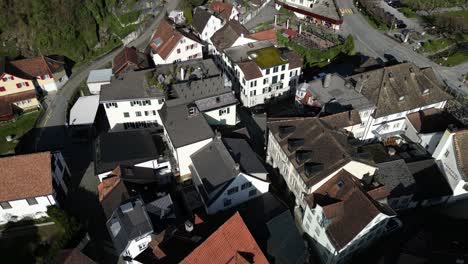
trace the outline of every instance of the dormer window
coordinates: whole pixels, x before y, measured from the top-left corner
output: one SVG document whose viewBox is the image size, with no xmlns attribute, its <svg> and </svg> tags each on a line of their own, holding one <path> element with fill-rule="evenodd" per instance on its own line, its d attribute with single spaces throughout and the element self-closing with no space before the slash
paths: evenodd
<svg viewBox="0 0 468 264">
<path fill-rule="evenodd" d="M 300 150 L 302 151 L 297 151 L 295 157 L 296 155 L 296 161 L 298 164 L 302 164 L 306 161 L 310 159 L 312 155 L 312 151 L 308 150 Z"/>
<path fill-rule="evenodd" d="M 288 139 L 288 150 L 291 152 L 293 152 L 304 145 L 304 139 L 300 138 L 290 138 L 292 139 Z"/>
<path fill-rule="evenodd" d="M 294 126 L 279 126 L 279 137 L 282 139 L 295 131 L 296 127 Z"/>
</svg>

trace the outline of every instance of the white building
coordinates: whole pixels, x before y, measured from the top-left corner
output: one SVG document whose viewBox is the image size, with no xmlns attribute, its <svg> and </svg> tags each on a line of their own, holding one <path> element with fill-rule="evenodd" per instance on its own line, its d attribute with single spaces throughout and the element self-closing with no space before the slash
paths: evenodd
<svg viewBox="0 0 468 264">
<path fill-rule="evenodd" d="M 173 22 L 177 24 L 181 24 L 185 23 L 186 20 L 184 14 L 182 10 L 173 10 L 169 12 L 168 18 L 173 21 Z"/>
<path fill-rule="evenodd" d="M 156 86 L 154 80 L 152 71 L 146 71 L 130 72 L 118 78 L 113 78 L 110 84 L 102 86 L 100 97 L 100 102 L 104 107 L 111 131 L 113 132 L 131 129 L 155 129 L 160 128 L 161 120 L 156 112 L 164 105 L 165 98 L 163 89 Z"/>
<path fill-rule="evenodd" d="M 0 176 L 1 183 L 0 190 L 0 223 L 4 224 L 10 221 L 15 222 L 24 219 L 36 219 L 47 216 L 47 207 L 56 204 L 58 199 L 63 199 L 68 190 L 71 174 L 60 152 L 51 153 L 49 152 L 41 152 L 32 154 L 11 156 L 0 158 L 0 167 L 2 172 Z"/>
<path fill-rule="evenodd" d="M 330 122 L 326 122 L 319 119 L 310 118 L 284 118 L 270 119 L 267 124 L 268 128 L 267 162 L 281 174 L 287 187 L 295 197 L 296 204 L 303 214 L 306 207 L 304 196 L 312 193 L 323 184 L 336 174 L 343 169 L 360 179 L 367 175 L 373 175 L 377 169 L 367 154 L 353 145 L 353 141 L 349 141 L 349 135 L 340 130 L 330 129 L 334 127 Z"/>
<path fill-rule="evenodd" d="M 328 181 L 305 198 L 307 205 L 302 222 L 304 230 L 313 240 L 318 253 L 323 263 L 347 263 L 352 255 L 368 246 L 398 226 L 398 222 L 390 220 L 395 216 L 395 212 L 386 205 L 378 202 L 368 195 L 359 180 L 351 174 L 345 170 L 340 170 L 337 174 L 332 177 Z"/>
<path fill-rule="evenodd" d="M 107 177 L 112 174 L 116 167 L 120 165 L 130 166 L 134 166 L 138 168 L 146 168 L 154 170 L 154 176 L 162 176 L 171 172 L 172 168 L 170 161 L 164 154 L 165 150 L 163 141 L 159 135 L 153 134 L 146 130 L 129 131 L 106 133 L 101 134 L 96 140 L 95 145 L 95 155 L 94 159 L 95 167 L 95 173 L 101 182 Z"/>
<path fill-rule="evenodd" d="M 155 32 L 151 40 L 150 46 L 151 48 L 151 55 L 155 64 L 155 65 L 166 64 L 193 59 L 198 59 L 203 58 L 203 45 L 199 39 L 187 28 L 178 28 L 166 20 L 162 20 Z"/>
<path fill-rule="evenodd" d="M 211 38 L 217 30 L 218 31 L 224 25 L 225 21 L 221 18 L 217 16 L 211 11 L 203 7 L 198 7 L 194 9 L 192 26 L 197 36 L 202 40 L 210 44 L 211 42 Z"/>
<path fill-rule="evenodd" d="M 453 197 L 450 198 L 450 201 L 454 201 L 465 198 L 467 197 L 468 189 L 468 129 L 458 131 L 456 128 L 450 128 L 445 131 L 442 137 L 432 156 L 436 159 L 441 171 L 442 171 L 450 186 L 453 191 Z"/>
<path fill-rule="evenodd" d="M 254 154 L 248 159 L 241 159 L 236 161 L 224 144 L 219 133 L 212 141 L 190 156 L 192 163 L 190 167 L 194 184 L 202 199 L 202 201 L 208 214 L 213 214 L 240 204 L 269 191 L 269 183 L 266 176 L 266 171 Z M 243 150 L 253 152 L 249 147 Z M 251 172 L 252 166 L 261 169 L 256 169 Z M 241 153 L 238 148 L 237 154 Z M 241 156 L 246 152 L 242 151 Z M 256 173 L 256 176 L 251 174 Z"/>
<path fill-rule="evenodd" d="M 245 107 L 252 107 L 256 105 L 263 104 L 274 98 L 284 96 L 294 89 L 298 83 L 302 65 L 302 58 L 296 53 L 292 51 L 282 51 L 277 48 L 269 41 L 261 41 L 225 49 L 223 57 L 227 66 L 230 70 L 231 76 L 240 87 L 239 91 L 241 101 Z"/>
<path fill-rule="evenodd" d="M 359 112 L 361 124 L 349 128 L 356 138 L 364 140 L 384 139 L 396 135 L 405 134 L 407 127 L 406 115 L 427 109 L 443 109 L 450 96 L 441 87 L 431 68 L 421 69 L 410 63 L 404 63 L 365 72 L 344 78 L 336 74 L 328 75 L 322 80 L 314 80 L 296 93 L 296 100 L 303 104 L 322 107 L 322 112 L 332 114 L 343 110 L 347 107 L 351 107 Z"/>
<path fill-rule="evenodd" d="M 213 132 L 203 114 L 199 113 L 197 107 L 192 104 L 179 104 L 172 106 L 166 104 L 159 112 L 164 129 L 164 135 L 168 146 L 178 166 L 176 174 L 176 176 L 186 177 L 190 176 L 190 171 L 189 166 L 191 163 L 190 155 L 191 155 L 212 141 L 213 136 Z"/>
<path fill-rule="evenodd" d="M 69 124 L 76 126 L 91 126 L 94 124 L 99 105 L 99 95 L 94 95 L 90 96 L 80 96 L 73 106 L 70 111 Z"/>
<path fill-rule="evenodd" d="M 87 83 L 88 88 L 91 93 L 96 95 L 100 94 L 101 88 L 101 86 L 108 84 L 110 84 L 112 76 L 113 76 L 112 71 L 112 69 L 102 69 L 98 70 L 91 70 L 88 76 Z"/>
</svg>

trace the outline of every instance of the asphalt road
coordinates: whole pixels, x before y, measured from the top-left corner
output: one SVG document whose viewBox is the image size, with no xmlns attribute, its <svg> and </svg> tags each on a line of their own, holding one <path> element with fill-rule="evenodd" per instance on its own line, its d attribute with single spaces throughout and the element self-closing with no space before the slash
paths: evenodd
<svg viewBox="0 0 468 264">
<path fill-rule="evenodd" d="M 68 104 L 68 102 L 75 93 L 82 82 L 86 80 L 91 70 L 100 69 L 112 61 L 116 54 L 117 54 L 124 48 L 121 47 L 85 65 L 81 66 L 73 72 L 69 80 L 55 95 L 51 103 L 47 108 L 45 113 L 37 123 L 36 127 L 50 127 L 63 126 L 66 121 L 66 111 Z M 143 49 L 147 47 L 154 30 L 159 23 L 164 17 L 167 11 L 170 11 L 174 9 L 178 6 L 179 0 L 171 0 L 166 3 L 162 9 L 161 9 L 152 23 L 138 38 L 131 42 L 128 46 L 134 46 L 140 49 Z"/>
<path fill-rule="evenodd" d="M 351 0 L 341 0 L 336 2 L 340 8 L 348 8 L 353 10 L 355 14 L 348 14 L 343 16 L 344 21 L 342 28 L 345 35 L 352 34 L 355 40 L 356 51 L 361 52 L 362 54 L 379 58 L 385 61 L 384 54 L 390 54 L 400 61 L 407 61 L 415 63 L 418 67 L 432 67 L 435 71 L 441 81 L 445 81 L 451 88 L 468 95 L 468 88 L 462 82 L 462 74 L 468 73 L 468 62 L 451 68 L 441 66 L 437 64 L 425 57 L 411 50 L 411 48 L 397 42 L 370 26 L 366 20 L 355 8 Z"/>
</svg>

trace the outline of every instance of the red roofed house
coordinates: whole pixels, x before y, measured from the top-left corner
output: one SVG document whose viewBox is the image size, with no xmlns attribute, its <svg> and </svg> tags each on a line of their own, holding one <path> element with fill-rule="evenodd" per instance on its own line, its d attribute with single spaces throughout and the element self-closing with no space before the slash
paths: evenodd
<svg viewBox="0 0 468 264">
<path fill-rule="evenodd" d="M 237 213 L 229 219 L 189 255 L 180 263 L 185 264 L 230 263 L 253 263 L 260 264 L 268 262 L 265 256 L 254 239 L 239 213 Z"/>
<path fill-rule="evenodd" d="M 49 92 L 58 90 L 62 86 L 68 81 L 68 77 L 65 70 L 65 63 L 62 58 L 53 59 L 49 57 L 42 56 L 38 57 L 19 60 L 9 62 L 17 69 L 26 75 L 36 80 L 39 87 L 44 91 Z"/>
<path fill-rule="evenodd" d="M 27 217 L 36 219 L 46 216 L 47 207 L 56 204 L 56 198 L 69 192 L 67 186 L 70 180 L 70 172 L 60 152 L 43 152 L 31 154 L 11 156 L 0 158 L 0 223 L 4 224 L 10 221 L 18 221 Z"/>
<path fill-rule="evenodd" d="M 124 49 L 118 54 L 113 58 L 112 72 L 114 76 L 118 76 L 127 72 L 132 71 L 145 69 L 149 67 L 147 55 L 137 50 L 135 47 L 124 47 Z"/>
<path fill-rule="evenodd" d="M 381 193 L 374 193 L 372 190 L 366 191 L 363 184 L 358 179 L 345 170 L 342 170 L 334 176 L 311 194 L 305 197 L 307 205 L 302 222 L 305 232 L 312 237 L 316 244 L 316 248 L 323 263 L 346 263 L 353 254 L 367 246 L 398 226 L 397 222 L 391 219 L 397 214 L 387 205 L 379 203 L 374 199 L 383 199 Z M 386 192 L 381 192 L 384 196 Z"/>
<path fill-rule="evenodd" d="M 259 41 L 270 40 L 268 41 L 276 42 L 277 40 L 277 38 L 276 29 L 267 29 L 269 30 L 265 30 L 250 34 L 248 37 L 256 40 Z"/>
<path fill-rule="evenodd" d="M 232 4 L 224 2 L 215 1 L 211 3 L 210 8 L 212 10 L 217 13 L 224 19 L 227 21 L 232 20 L 238 20 L 240 12 Z"/>
<path fill-rule="evenodd" d="M 193 59 L 199 59 L 203 58 L 203 54 L 202 50 L 203 46 L 200 40 L 187 28 L 178 28 L 166 20 L 162 20 L 151 40 L 150 46 L 152 50 L 151 54 L 155 65 L 166 64 Z"/>
<path fill-rule="evenodd" d="M 40 104 L 36 97 L 36 93 L 33 81 L 34 78 L 26 74 L 19 70 L 10 63 L 0 60 L 0 121 L 5 121 L 14 118 L 15 113 L 39 108 Z"/>
</svg>

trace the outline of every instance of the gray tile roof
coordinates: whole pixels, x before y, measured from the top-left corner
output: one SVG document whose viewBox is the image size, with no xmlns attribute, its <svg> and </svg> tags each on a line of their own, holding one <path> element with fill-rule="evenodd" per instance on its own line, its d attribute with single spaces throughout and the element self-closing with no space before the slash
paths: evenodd
<svg viewBox="0 0 468 264">
<path fill-rule="evenodd" d="M 389 191 L 391 196 L 396 197 L 404 195 L 414 194 L 415 190 L 415 180 L 405 161 L 401 159 L 399 160 L 391 161 L 377 164 L 378 169 L 379 169 L 375 178 L 378 182 L 386 186 Z"/>
<path fill-rule="evenodd" d="M 198 7 L 194 9 L 192 25 L 195 30 L 200 34 L 202 33 L 206 26 L 212 14 L 209 10 L 204 7 Z"/>
<path fill-rule="evenodd" d="M 402 63 L 350 76 L 349 78 L 355 85 L 355 89 L 363 95 L 377 107 L 374 118 L 377 118 L 418 108 L 448 100 L 452 97 L 444 91 L 435 74 L 431 67 L 422 69 L 411 63 Z"/>
<path fill-rule="evenodd" d="M 167 103 L 158 111 L 168 135 L 171 141 L 173 146 L 177 148 L 201 141 L 213 137 L 213 131 L 202 114 L 198 113 L 192 116 L 189 116 L 189 105 L 184 104 L 173 106 L 168 106 Z"/>
<path fill-rule="evenodd" d="M 142 201 L 138 198 L 134 198 L 127 201 L 116 209 L 111 217 L 106 223 L 108 231 L 112 239 L 116 252 L 120 255 L 126 248 L 131 240 L 139 238 L 143 236 L 151 234 L 153 231 L 152 225 Z"/>
<path fill-rule="evenodd" d="M 118 78 L 113 77 L 110 84 L 104 85 L 101 87 L 100 98 L 100 102 L 115 101 L 137 99 L 160 98 L 164 97 L 164 90 L 149 86 L 148 79 L 149 77 L 146 75 L 152 75 L 152 70 L 143 70 L 145 71 L 130 72 Z"/>
<path fill-rule="evenodd" d="M 169 100 L 168 99 L 166 103 L 170 106 L 187 103 L 191 103 L 197 100 L 221 95 L 222 94 L 231 93 L 230 87 L 226 87 L 223 75 L 214 77 L 180 83 L 172 85 L 171 86 L 168 91 L 168 97 L 176 97 L 176 99 Z"/>
<path fill-rule="evenodd" d="M 229 152 L 224 145 L 221 139 L 215 138 L 214 140 L 198 151 L 191 155 L 192 167 L 196 173 L 200 178 L 205 189 L 209 193 L 218 187 L 235 178 L 239 174 L 239 170 L 236 168 L 236 164 Z"/>
<path fill-rule="evenodd" d="M 112 81 L 111 80 L 112 75 L 113 77 L 112 69 L 101 69 L 97 70 L 91 70 L 88 76 L 87 83 L 107 82 L 108 82 Z"/>
<path fill-rule="evenodd" d="M 165 76 L 174 74 L 176 77 L 175 79 L 176 83 L 188 80 L 190 76 L 186 76 L 182 81 L 180 74 L 182 68 L 186 69 L 189 68 L 193 70 L 191 75 L 195 75 L 198 78 L 206 78 L 221 75 L 221 72 L 212 59 L 195 59 L 186 61 L 162 65 L 158 65 L 153 74 L 158 78 L 161 76 Z"/>
<path fill-rule="evenodd" d="M 249 145 L 246 140 L 242 139 L 234 138 L 223 138 L 223 142 L 231 155 L 237 163 L 239 163 L 241 171 L 251 175 L 254 174 L 268 174 L 264 166 L 256 154 Z M 266 178 L 261 180 L 267 180 Z"/>
<path fill-rule="evenodd" d="M 157 135 L 153 135 L 147 131 L 141 130 L 137 131 L 133 131 L 117 132 L 101 134 L 96 140 L 95 145 L 96 156 L 95 157 L 95 168 L 97 173 L 103 173 L 114 169 L 119 165 L 133 165 L 142 162 L 158 158 L 160 154 L 162 154 L 164 150 L 161 143 L 161 137 Z"/>
<path fill-rule="evenodd" d="M 324 87 L 325 78 L 312 81 L 306 87 L 322 106 L 332 101 L 332 100 L 337 102 L 341 105 L 345 106 L 352 105 L 353 109 L 360 110 L 368 109 L 374 107 L 374 104 L 368 100 L 365 96 L 354 90 L 353 86 L 349 83 L 344 78 L 337 74 L 331 74 L 329 78 L 330 78 L 330 82 L 328 86 Z"/>
<path fill-rule="evenodd" d="M 232 92 L 228 92 L 226 93 L 194 101 L 200 111 L 204 112 L 219 108 L 238 104 L 238 101 Z"/>
<path fill-rule="evenodd" d="M 215 33 L 211 38 L 213 44 L 219 52 L 222 52 L 224 49 L 229 48 L 234 44 L 237 39 L 243 35 L 246 36 L 245 37 L 251 33 L 242 25 L 238 21 L 234 20 L 229 20 L 223 27 L 217 31 Z"/>
</svg>

